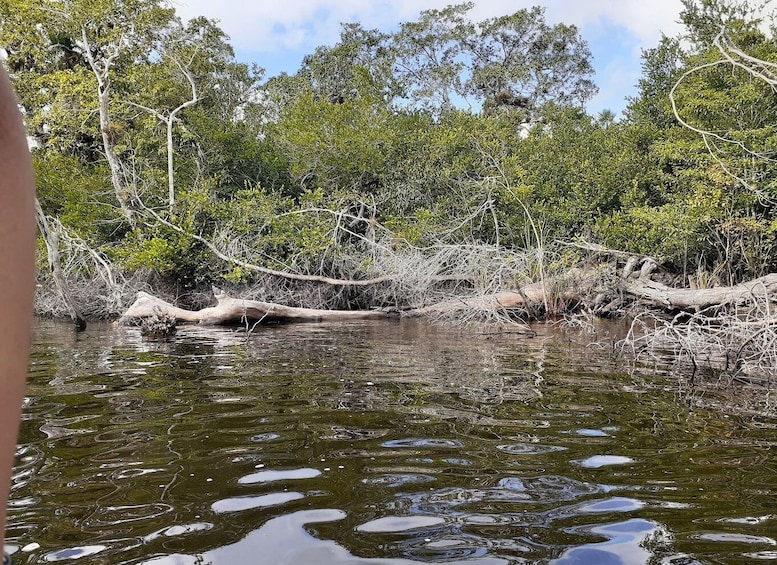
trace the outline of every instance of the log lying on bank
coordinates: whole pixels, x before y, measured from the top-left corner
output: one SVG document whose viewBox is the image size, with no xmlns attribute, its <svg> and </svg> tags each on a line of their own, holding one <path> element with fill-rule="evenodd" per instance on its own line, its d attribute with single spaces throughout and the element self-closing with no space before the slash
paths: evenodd
<svg viewBox="0 0 777 565">
<path fill-rule="evenodd" d="M 257 322 L 309 322 L 388 319 L 396 317 L 397 313 L 384 310 L 365 310 L 347 311 L 292 307 L 274 303 L 234 298 L 214 287 L 213 291 L 218 304 L 196 311 L 184 310 L 145 292 L 139 292 L 136 300 L 118 321 L 122 325 L 136 324 L 156 317 L 167 316 L 180 323 L 198 323 L 204 325 L 230 325 Z M 581 300 L 582 290 L 570 286 L 561 292 L 558 280 L 551 283 L 533 283 L 516 290 L 507 290 L 483 296 L 462 297 L 402 312 L 405 317 L 451 317 L 480 312 L 502 312 L 519 311 L 528 312 L 530 318 L 542 318 L 541 308 L 548 309 L 548 301 L 552 299 L 554 311 L 570 309 Z M 566 283 L 570 283 L 571 275 L 565 278 Z"/>
<path fill-rule="evenodd" d="M 261 321 L 266 322 L 307 322 L 386 319 L 396 315 L 388 312 L 379 310 L 359 311 L 328 310 L 293 307 L 259 301 L 234 298 L 214 287 L 214 295 L 217 301 L 217 305 L 196 311 L 185 310 L 144 292 L 139 292 L 136 300 L 119 320 L 119 324 L 132 324 L 154 316 L 164 315 L 169 316 L 182 323 L 198 323 L 204 325 L 220 325 L 237 324 Z"/>
<path fill-rule="evenodd" d="M 716 306 L 731 306 L 756 299 L 760 299 L 777 297 L 777 272 L 759 278 L 732 286 L 703 289 L 684 289 L 672 288 L 645 277 L 630 280 L 626 282 L 624 290 L 639 299 L 664 309 L 674 311 L 697 311 Z"/>
</svg>

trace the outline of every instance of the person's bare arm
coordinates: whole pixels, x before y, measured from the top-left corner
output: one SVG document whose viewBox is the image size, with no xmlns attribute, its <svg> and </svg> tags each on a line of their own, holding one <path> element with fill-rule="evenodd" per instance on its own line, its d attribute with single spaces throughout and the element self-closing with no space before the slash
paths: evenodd
<svg viewBox="0 0 777 565">
<path fill-rule="evenodd" d="M 7 503 L 26 379 L 32 316 L 32 304 L 34 288 L 34 258 L 35 238 L 34 185 L 31 161 L 21 116 L 5 70 L 0 62 L 0 532 L 4 532 Z"/>
</svg>

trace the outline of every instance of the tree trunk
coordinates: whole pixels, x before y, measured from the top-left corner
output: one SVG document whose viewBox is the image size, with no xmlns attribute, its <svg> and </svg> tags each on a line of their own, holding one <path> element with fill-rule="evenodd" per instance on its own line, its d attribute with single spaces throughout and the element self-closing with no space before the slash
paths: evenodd
<svg viewBox="0 0 777 565">
<path fill-rule="evenodd" d="M 119 40 L 113 47 L 113 53 L 100 62 L 95 59 L 85 29 L 82 29 L 82 40 L 84 44 L 85 55 L 92 71 L 97 81 L 97 91 L 101 136 L 104 151 L 111 173 L 111 180 L 116 198 L 124 216 L 132 228 L 136 228 L 137 224 L 136 213 L 132 206 L 133 189 L 124 181 L 121 162 L 115 150 L 115 133 L 110 119 L 109 102 L 111 84 L 110 79 L 110 72 L 112 64 L 122 47 Z"/>
</svg>

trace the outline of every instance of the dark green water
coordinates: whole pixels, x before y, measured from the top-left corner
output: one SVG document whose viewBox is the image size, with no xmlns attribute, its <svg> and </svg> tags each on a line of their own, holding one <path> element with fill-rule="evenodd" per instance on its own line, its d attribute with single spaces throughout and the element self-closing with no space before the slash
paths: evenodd
<svg viewBox="0 0 777 565">
<path fill-rule="evenodd" d="M 182 328 L 170 342 L 143 341 L 137 330 L 96 325 L 78 336 L 67 325 L 38 324 L 14 481 L 6 543 L 17 563 L 70 563 L 186 565 L 278 564 L 527 563 L 643 564 L 745 563 L 777 561 L 777 422 L 689 408 L 670 383 L 652 371 L 630 376 L 602 351 L 573 344 L 554 329 L 532 339 L 520 335 L 468 336 L 414 322 L 302 325 L 259 328 L 251 336 L 225 329 Z"/>
</svg>

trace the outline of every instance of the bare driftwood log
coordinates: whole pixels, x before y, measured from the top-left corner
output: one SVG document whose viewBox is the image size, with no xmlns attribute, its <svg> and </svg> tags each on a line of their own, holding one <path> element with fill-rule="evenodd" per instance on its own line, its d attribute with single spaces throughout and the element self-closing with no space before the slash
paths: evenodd
<svg viewBox="0 0 777 565">
<path fill-rule="evenodd" d="M 697 311 L 708 307 L 734 305 L 750 300 L 767 298 L 777 296 L 777 272 L 756 279 L 733 286 L 704 289 L 675 289 L 643 277 L 630 280 L 625 284 L 625 291 L 630 294 L 657 306 L 670 310 L 678 310 Z"/>
<path fill-rule="evenodd" d="M 192 311 L 179 308 L 145 292 L 139 292 L 136 300 L 119 320 L 119 324 L 128 324 L 162 314 L 168 316 L 174 317 L 176 321 L 188 323 L 197 323 L 205 325 L 220 325 L 246 323 L 259 321 L 268 322 L 344 321 L 348 320 L 387 319 L 393 316 L 390 312 L 376 310 L 360 311 L 328 310 L 292 307 L 266 302 L 232 298 L 214 287 L 214 294 L 217 301 L 217 305 L 196 311 Z"/>
<path fill-rule="evenodd" d="M 213 291 L 218 305 L 195 311 L 182 309 L 144 292 L 139 292 L 136 300 L 119 320 L 119 324 L 131 324 L 162 315 L 173 317 L 178 322 L 211 325 L 235 324 L 260 321 L 269 322 L 339 321 L 348 320 L 387 319 L 395 317 L 395 313 L 384 310 L 367 310 L 347 311 L 292 307 L 275 303 L 233 298 L 214 286 Z M 411 317 L 453 317 L 482 312 L 505 313 L 518 310 L 528 311 L 531 317 L 542 317 L 534 310 L 552 303 L 554 314 L 580 302 L 584 292 L 579 285 L 582 284 L 580 272 L 573 270 L 563 279 L 532 283 L 516 290 L 507 290 L 481 296 L 461 297 L 406 311 L 402 314 Z"/>
</svg>

